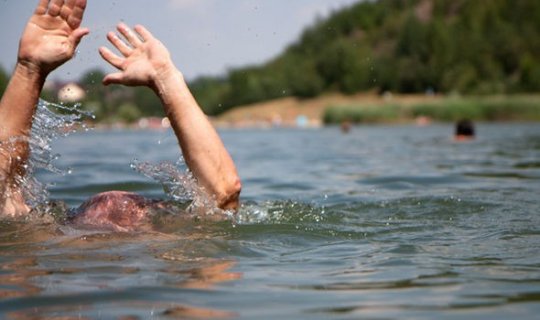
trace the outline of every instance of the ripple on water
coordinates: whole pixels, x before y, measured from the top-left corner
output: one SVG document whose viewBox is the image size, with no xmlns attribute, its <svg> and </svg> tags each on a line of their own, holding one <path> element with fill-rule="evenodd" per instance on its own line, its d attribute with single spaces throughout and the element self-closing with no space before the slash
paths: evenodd
<svg viewBox="0 0 540 320">
<path fill-rule="evenodd" d="M 319 172 L 314 178 L 302 170 L 302 161 L 293 169 L 306 176 L 308 188 L 294 192 L 293 179 L 280 179 L 277 175 L 264 179 L 255 173 L 245 181 L 254 186 L 249 202 L 245 202 L 237 216 L 224 221 L 206 221 L 163 216 L 153 221 L 156 231 L 119 234 L 80 231 L 63 225 L 60 220 L 49 223 L 35 219 L 36 227 L 27 221 L 18 226 L 3 220 L 0 224 L 0 317 L 25 318 L 65 317 L 110 318 L 210 318 L 214 317 L 322 319 L 391 318 L 468 318 L 503 319 L 521 315 L 532 319 L 539 312 L 540 244 L 537 185 L 534 153 L 515 147 L 513 142 L 501 148 L 511 151 L 492 158 L 493 142 L 484 140 L 488 147 L 467 146 L 467 152 L 457 160 L 448 158 L 448 149 L 462 146 L 438 146 L 432 150 L 442 158 L 420 163 L 422 170 L 416 179 L 408 169 L 397 168 L 405 158 L 400 152 L 419 151 L 412 145 L 387 148 L 389 139 L 372 139 L 374 144 L 384 144 L 375 170 L 359 168 L 357 158 L 336 180 Z M 376 133 L 392 137 L 402 133 L 423 135 L 419 128 L 396 129 L 385 127 Z M 522 174 L 530 178 L 466 176 L 470 173 L 508 172 Z M 122 177 L 118 181 L 132 182 L 145 192 L 149 185 Z M 235 139 L 253 139 L 241 132 L 234 135 Z M 105 182 L 103 188 L 115 188 L 123 185 Z M 406 182 L 395 189 L 384 187 L 402 181 Z M 144 139 L 148 133 L 139 133 L 131 138 Z M 327 136 L 326 129 L 309 134 Z M 61 194 L 70 195 L 69 188 L 59 189 Z M 342 150 L 354 150 L 347 141 Z M 386 156 L 389 149 L 401 157 Z M 340 155 L 325 155 L 325 162 Z M 258 157 L 267 158 L 272 154 L 263 152 Z M 342 157 L 340 170 L 347 167 Z M 278 172 L 282 162 L 271 170 Z M 266 201 L 285 198 L 304 199 Z M 420 148 L 430 147 L 431 143 L 424 143 Z M 317 195 L 303 198 L 302 193 Z M 273 197 L 266 197 L 268 188 Z"/>
</svg>

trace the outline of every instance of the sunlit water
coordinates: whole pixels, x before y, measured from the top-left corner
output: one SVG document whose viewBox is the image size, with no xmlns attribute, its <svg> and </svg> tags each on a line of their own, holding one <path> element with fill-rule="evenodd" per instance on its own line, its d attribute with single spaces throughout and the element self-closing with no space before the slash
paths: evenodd
<svg viewBox="0 0 540 320">
<path fill-rule="evenodd" d="M 345 136 L 336 128 L 304 130 L 283 129 L 261 130 L 224 130 L 220 133 L 237 164 L 243 182 L 242 207 L 236 219 L 218 222 L 191 220 L 156 221 L 156 233 L 102 233 L 77 230 L 43 218 L 21 223 L 0 222 L 0 319 L 80 318 L 85 319 L 156 319 L 213 318 L 272 319 L 500 319 L 534 319 L 540 312 L 540 129 L 537 124 L 479 124 L 477 140 L 463 144 L 451 141 L 452 125 L 414 126 L 358 126 Z M 60 175 L 39 169 L 37 179 L 49 185 L 50 198 L 76 207 L 94 193 L 110 190 L 134 191 L 152 198 L 167 198 L 162 185 L 133 170 L 133 163 L 175 163 L 180 156 L 175 138 L 171 132 L 135 131 L 81 132 L 55 142 L 53 152 L 62 155 L 55 163 L 58 168 L 72 168 L 71 174 Z"/>
</svg>

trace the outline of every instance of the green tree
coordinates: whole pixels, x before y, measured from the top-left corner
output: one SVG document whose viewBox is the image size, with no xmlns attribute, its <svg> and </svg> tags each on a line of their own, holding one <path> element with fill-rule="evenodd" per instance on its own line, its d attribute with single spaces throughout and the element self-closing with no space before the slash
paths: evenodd
<svg viewBox="0 0 540 320">
<path fill-rule="evenodd" d="M 9 81 L 9 77 L 5 70 L 4 70 L 2 66 L 0 66 L 0 96 L 4 94 L 5 88 L 6 88 Z"/>
<path fill-rule="evenodd" d="M 133 99 L 127 99 L 138 110 L 139 116 L 151 116 L 164 117 L 164 112 L 160 100 L 153 91 L 146 87 L 137 87 L 135 88 L 129 88 L 134 91 L 133 93 Z"/>
<path fill-rule="evenodd" d="M 230 85 L 227 79 L 216 77 L 202 77 L 190 82 L 189 86 L 195 97 L 207 115 L 215 115 L 227 110 L 231 105 L 229 104 L 228 97 L 230 90 Z"/>
<path fill-rule="evenodd" d="M 324 80 L 326 89 L 336 89 L 342 92 L 349 94 L 367 89 L 371 85 L 370 80 L 372 77 L 371 51 L 366 47 L 357 45 L 357 43 L 351 42 L 343 38 L 328 46 L 320 55 L 317 64 L 319 73 Z"/>
<path fill-rule="evenodd" d="M 93 112 L 97 120 L 102 120 L 111 114 L 107 109 L 108 97 L 110 94 L 108 89 L 101 84 L 105 74 L 101 69 L 95 69 L 89 71 L 83 75 L 79 81 L 79 83 L 86 93 L 86 96 L 82 104 L 83 108 L 92 112 Z"/>
<path fill-rule="evenodd" d="M 136 121 L 141 118 L 142 114 L 140 110 L 135 104 L 128 102 L 127 103 L 121 104 L 118 108 L 116 115 L 116 117 L 120 120 L 124 122 L 131 123 Z"/>
<path fill-rule="evenodd" d="M 422 7 L 426 0 L 375 0 L 362 1 L 335 12 L 325 19 L 319 18 L 303 32 L 297 41 L 289 46 L 281 55 L 262 65 L 236 68 L 219 77 L 202 77 L 189 84 L 205 112 L 215 115 L 237 106 L 290 95 L 298 97 L 313 97 L 325 92 L 334 91 L 350 94 L 365 90 L 391 91 L 416 93 L 431 88 L 443 93 L 456 92 L 467 93 L 538 92 L 540 80 L 540 0 L 499 0 L 481 1 L 459 0 L 431 0 L 432 7 Z M 101 93 L 104 116 L 125 98 L 137 105 L 146 114 L 152 114 L 155 102 L 141 93 L 124 89 L 120 93 L 111 89 Z M 94 96 L 92 101 L 101 101 Z M 421 16 L 418 8 L 423 8 Z"/>
<path fill-rule="evenodd" d="M 316 96 L 323 92 L 324 86 L 324 80 L 318 72 L 316 62 L 312 59 L 306 59 L 300 55 L 290 55 L 280 61 L 281 65 L 277 68 L 278 72 L 282 72 L 284 74 L 283 87 L 288 89 L 289 95 L 293 95 L 302 98 L 308 98 Z"/>
<path fill-rule="evenodd" d="M 522 89 L 526 91 L 536 92 L 540 92 L 540 60 L 536 59 L 530 54 L 526 53 L 522 58 L 520 65 L 520 84 Z"/>
</svg>

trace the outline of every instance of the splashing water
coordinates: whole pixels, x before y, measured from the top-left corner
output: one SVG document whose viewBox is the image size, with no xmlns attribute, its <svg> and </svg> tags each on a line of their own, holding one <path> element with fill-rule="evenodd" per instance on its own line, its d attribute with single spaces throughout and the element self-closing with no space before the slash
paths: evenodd
<svg viewBox="0 0 540 320">
<path fill-rule="evenodd" d="M 96 118 L 91 112 L 80 110 L 81 104 L 70 106 L 55 104 L 40 99 L 34 116 L 32 130 L 29 137 L 23 136 L 13 137 L 4 143 L 0 143 L 0 152 L 5 153 L 12 163 L 22 159 L 11 159 L 10 155 L 16 154 L 16 150 L 22 144 L 28 144 L 30 151 L 30 156 L 24 165 L 24 174 L 15 177 L 11 187 L 6 187 L 4 183 L 5 190 L 0 190 L 0 195 L 6 198 L 18 196 L 24 198 L 27 205 L 43 213 L 53 213 L 55 209 L 49 199 L 48 186 L 37 180 L 34 173 L 38 170 L 43 170 L 60 175 L 71 174 L 71 168 L 62 169 L 55 166 L 54 161 L 58 159 L 61 155 L 53 153 L 51 146 L 55 140 L 65 137 L 82 129 L 88 132 L 88 128 L 82 121 L 87 118 Z M 134 160 L 130 165 L 134 170 L 156 181 L 162 185 L 165 192 L 174 202 L 183 203 L 191 202 L 186 210 L 194 215 L 205 216 L 213 216 L 223 218 L 232 217 L 233 213 L 219 209 L 214 198 L 208 195 L 204 188 L 199 185 L 182 158 L 175 163 L 165 162 L 154 164 Z M 0 171 L 0 182 L 8 181 L 7 177 L 2 176 Z"/>
<path fill-rule="evenodd" d="M 52 153 L 51 143 L 61 137 L 66 137 L 75 132 L 81 127 L 86 130 L 89 130 L 82 121 L 85 118 L 94 118 L 93 114 L 80 109 L 81 104 L 76 104 L 72 106 L 67 106 L 51 103 L 43 100 L 39 100 L 33 120 L 32 130 L 29 137 L 23 136 L 12 137 L 7 141 L 0 145 L 0 150 L 8 155 L 14 154 L 15 149 L 22 144 L 28 144 L 30 151 L 30 156 L 28 160 L 24 165 L 25 174 L 14 177 L 14 185 L 18 186 L 26 202 L 31 208 L 42 207 L 47 211 L 49 210 L 49 194 L 47 190 L 47 186 L 36 179 L 34 173 L 36 170 L 41 169 L 58 174 L 63 175 L 68 174 L 70 170 L 59 169 L 54 165 L 54 161 L 58 159 L 60 155 Z M 5 190 L 4 197 L 10 197 L 14 193 L 20 191 Z M 6 181 L 6 177 L 0 177 L 3 183 Z M 15 160 L 19 161 L 22 159 L 11 159 L 11 161 Z"/>
<path fill-rule="evenodd" d="M 155 164 L 140 161 L 136 159 L 132 161 L 131 168 L 143 175 L 152 179 L 162 185 L 165 192 L 173 201 L 183 203 L 191 201 L 186 211 L 201 216 L 211 216 L 229 219 L 235 225 L 243 225 L 273 223 L 294 223 L 306 221 L 320 222 L 325 219 L 325 207 L 314 206 L 292 201 L 280 202 L 250 203 L 244 203 L 237 212 L 218 209 L 216 200 L 208 194 L 204 188 L 200 186 L 191 172 L 187 167 L 182 157 L 176 163 L 166 162 Z"/>
<path fill-rule="evenodd" d="M 189 169 L 186 166 L 182 157 L 176 163 L 168 162 L 162 162 L 158 164 L 153 164 L 146 162 L 141 162 L 136 159 L 131 163 L 131 168 L 140 173 L 154 180 L 162 185 L 166 194 L 173 200 L 177 202 L 185 202 L 192 201 L 187 210 L 188 212 L 206 216 L 214 216 L 229 217 L 233 215 L 233 212 L 224 211 L 218 208 L 217 203 L 213 197 L 209 196 L 204 187 L 200 186 Z"/>
<path fill-rule="evenodd" d="M 314 223 L 318 223 L 327 219 L 326 211 L 324 206 L 316 205 L 289 200 L 287 201 L 269 201 L 261 203 L 249 202 L 242 205 L 235 217 L 235 223 L 239 225 L 260 224 L 279 224 Z"/>
</svg>

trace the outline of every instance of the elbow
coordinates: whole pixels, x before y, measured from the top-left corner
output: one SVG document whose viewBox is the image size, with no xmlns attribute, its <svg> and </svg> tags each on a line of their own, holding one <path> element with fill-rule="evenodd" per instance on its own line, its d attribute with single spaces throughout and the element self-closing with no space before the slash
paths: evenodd
<svg viewBox="0 0 540 320">
<path fill-rule="evenodd" d="M 236 211 L 239 206 L 239 200 L 242 187 L 241 181 L 239 177 L 235 176 L 224 186 L 222 192 L 219 192 L 216 199 L 217 201 L 217 205 L 220 209 L 227 210 L 231 210 Z"/>
</svg>

